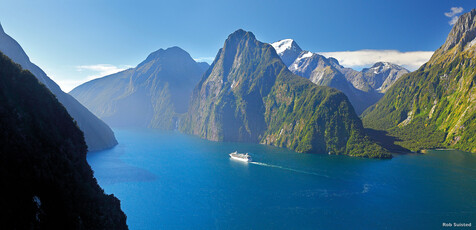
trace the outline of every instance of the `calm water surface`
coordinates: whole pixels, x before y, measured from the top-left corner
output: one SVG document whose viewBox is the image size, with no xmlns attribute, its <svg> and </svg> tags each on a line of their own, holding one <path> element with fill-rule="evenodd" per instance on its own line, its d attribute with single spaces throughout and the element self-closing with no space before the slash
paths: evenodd
<svg viewBox="0 0 476 230">
<path fill-rule="evenodd" d="M 113 149 L 89 154 L 88 161 L 93 169 L 100 185 L 104 188 L 106 193 L 112 193 L 120 199 L 130 229 L 383 229 L 440 229 L 443 222 L 470 222 L 476 226 L 476 155 L 457 151 L 432 151 L 424 155 L 398 155 L 390 160 L 373 160 L 321 154 L 300 154 L 284 149 L 254 144 L 230 143 L 217 143 L 178 133 L 152 130 L 134 130 L 116 129 L 115 134 L 120 144 Z M 235 151 L 251 153 L 254 163 L 244 163 L 229 159 L 228 153 Z"/>
</svg>

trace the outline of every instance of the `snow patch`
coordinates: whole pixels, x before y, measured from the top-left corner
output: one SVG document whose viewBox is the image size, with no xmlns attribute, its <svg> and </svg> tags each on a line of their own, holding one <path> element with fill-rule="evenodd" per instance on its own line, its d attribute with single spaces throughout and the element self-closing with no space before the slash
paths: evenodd
<svg viewBox="0 0 476 230">
<path fill-rule="evenodd" d="M 313 53 L 308 51 L 305 51 L 305 53 L 301 54 L 299 58 L 300 59 L 312 57 Z"/>
<path fill-rule="evenodd" d="M 299 67 L 297 62 L 295 60 L 293 63 L 289 68 L 291 71 L 296 70 L 298 70 L 298 66 Z"/>
<path fill-rule="evenodd" d="M 292 39 L 284 39 L 277 42 L 275 42 L 271 44 L 274 48 L 278 54 L 282 53 L 287 50 L 290 50 L 294 48 L 292 45 L 293 41 Z"/>
<path fill-rule="evenodd" d="M 369 69 L 372 70 L 374 74 L 376 74 L 380 73 L 380 66 L 376 66 Z"/>
<path fill-rule="evenodd" d="M 314 53 L 307 51 L 303 51 L 293 63 L 289 68 L 291 70 L 298 70 L 302 59 L 311 58 L 314 54 Z"/>
</svg>

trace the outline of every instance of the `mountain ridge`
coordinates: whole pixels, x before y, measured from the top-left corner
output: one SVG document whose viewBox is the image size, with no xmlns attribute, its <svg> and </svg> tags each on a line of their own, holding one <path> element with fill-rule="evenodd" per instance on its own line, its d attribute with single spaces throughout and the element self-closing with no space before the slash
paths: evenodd
<svg viewBox="0 0 476 230">
<path fill-rule="evenodd" d="M 120 210 L 120 201 L 113 195 L 106 195 L 97 182 L 90 167 L 86 161 L 87 147 L 83 134 L 64 106 L 58 101 L 54 94 L 29 71 L 22 68 L 0 52 L 0 110 L 0 180 L 2 184 L 2 197 L 0 201 L 0 227 L 7 229 L 127 229 L 125 214 Z"/>
<path fill-rule="evenodd" d="M 476 91 L 474 86 L 476 82 L 476 42 L 472 43 L 476 36 L 476 8 L 469 12 L 461 15 L 449 34 L 445 42 L 433 55 L 430 60 L 415 71 L 402 77 L 389 89 L 384 97 L 376 104 L 365 111 L 363 115 L 363 121 L 366 127 L 388 131 L 390 135 L 401 139 L 398 144 L 413 151 L 419 151 L 423 149 L 440 148 L 455 148 L 465 151 L 476 152 Z"/>
<path fill-rule="evenodd" d="M 338 91 L 329 87 L 317 86 L 308 80 L 291 73 L 271 45 L 259 42 L 252 33 L 240 29 L 228 36 L 222 48 L 218 52 L 215 59 L 194 90 L 189 110 L 179 127 L 182 132 L 193 134 L 206 139 L 217 141 L 253 142 L 284 147 L 300 152 L 316 152 L 366 157 L 385 158 L 392 157 L 384 149 L 372 142 L 365 136 L 361 122 L 355 113 L 346 96 Z"/>
<path fill-rule="evenodd" d="M 386 72 L 380 73 L 364 72 L 370 68 L 359 71 L 341 66 L 335 58 L 329 57 L 325 57 L 322 55 L 308 51 L 302 50 L 300 48 L 294 40 L 290 39 L 285 39 L 278 42 L 271 43 L 283 61 L 289 59 L 287 66 L 293 73 L 309 79 L 315 84 L 333 87 L 343 92 L 348 97 L 358 114 L 360 114 L 367 108 L 379 100 L 388 87 L 397 79 L 402 75 L 409 72 L 409 71 L 397 65 L 389 63 L 385 66 L 391 67 Z M 299 51 L 291 47 L 293 46 L 299 47 Z M 385 62 L 377 62 L 371 68 L 379 64 Z M 375 78 L 383 78 L 383 80 L 375 81 Z M 375 82 L 381 83 L 378 86 Z M 293 52 L 288 51 L 293 50 Z"/>
<path fill-rule="evenodd" d="M 30 60 L 28 56 L 17 41 L 16 41 L 2 30 L 0 32 L 0 51 L 17 63 L 34 74 L 39 81 L 55 94 L 58 99 L 66 108 L 73 118 L 77 121 L 80 128 L 84 132 L 89 151 L 96 151 L 114 147 L 117 143 L 113 131 L 105 123 L 95 116 L 75 99 L 67 93 L 63 92 L 57 84 L 46 75 L 46 73 L 33 63 Z"/>
<path fill-rule="evenodd" d="M 113 126 L 135 126 L 155 128 L 170 130 L 175 129 L 180 119 L 180 114 L 185 113 L 188 107 L 191 92 L 205 70 L 205 66 L 194 61 L 188 53 L 179 47 L 172 47 L 165 49 L 160 49 L 149 54 L 146 59 L 133 68 L 87 82 L 73 89 L 70 93 L 94 113 Z"/>
</svg>

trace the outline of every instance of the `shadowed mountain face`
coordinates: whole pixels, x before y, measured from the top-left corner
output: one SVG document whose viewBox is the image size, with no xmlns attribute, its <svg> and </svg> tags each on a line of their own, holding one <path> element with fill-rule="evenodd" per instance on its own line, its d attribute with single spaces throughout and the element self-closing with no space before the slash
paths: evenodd
<svg viewBox="0 0 476 230">
<path fill-rule="evenodd" d="M 206 62 L 197 62 L 198 66 L 199 65 L 203 72 L 204 72 L 211 66 Z"/>
<path fill-rule="evenodd" d="M 191 92 L 208 65 L 203 63 L 199 64 L 194 61 L 187 52 L 177 47 L 173 47 L 165 50 L 161 49 L 152 53 L 141 63 L 137 67 L 87 82 L 69 92 L 95 114 L 112 126 L 132 126 L 147 127 L 170 130 L 176 128 L 181 114 L 186 113 L 190 100 Z"/>
<path fill-rule="evenodd" d="M 290 72 L 271 45 L 259 42 L 251 32 L 239 30 L 229 36 L 225 42 L 224 47 L 220 49 L 214 61 L 194 90 L 189 110 L 180 126 L 181 130 L 210 140 L 225 141 L 256 142 L 289 148 L 301 152 L 344 154 L 354 156 L 386 158 L 391 156 L 378 145 L 372 142 L 365 136 L 362 124 L 355 113 L 346 96 L 338 91 L 329 87 L 317 86 L 308 80 Z"/>
<path fill-rule="evenodd" d="M 86 160 L 87 147 L 82 133 L 66 110 L 58 101 L 53 94 L 28 71 L 24 70 L 0 52 L 0 181 L 2 188 L 0 199 L 0 229 L 127 229 L 126 217 L 120 208 L 119 200 L 112 195 L 106 195 L 97 183 L 92 171 Z"/>
<path fill-rule="evenodd" d="M 446 41 L 433 55 L 429 61 L 417 70 L 400 78 L 387 92 L 379 102 L 365 111 L 363 120 L 366 126 L 375 129 L 387 130 L 389 134 L 394 136 L 401 140 L 399 144 L 414 151 L 429 148 L 447 147 L 476 152 L 476 92 L 475 88 L 476 80 L 476 8 L 471 11 L 462 15 L 452 29 Z"/>
<path fill-rule="evenodd" d="M 288 67 L 290 71 L 298 75 L 309 79 L 314 83 L 318 85 L 329 86 L 337 89 L 343 92 L 349 99 L 358 114 L 362 113 L 365 109 L 372 105 L 380 99 L 388 87 L 402 75 L 409 72 L 402 67 L 389 63 L 377 63 L 369 69 L 358 71 L 341 66 L 337 60 L 333 58 L 327 58 L 321 55 L 307 51 L 302 51 L 296 43 L 291 39 L 286 39 L 271 44 L 275 49 L 283 61 Z"/>
<path fill-rule="evenodd" d="M 0 28 L 0 51 L 1 51 L 15 62 L 21 65 L 23 68 L 28 70 L 35 75 L 37 79 L 47 87 L 58 99 L 68 111 L 71 116 L 75 119 L 79 127 L 84 133 L 89 152 L 90 151 L 95 151 L 110 148 L 117 145 L 117 141 L 112 130 L 105 123 L 95 116 L 70 95 L 63 92 L 57 84 L 53 81 L 36 65 L 30 62 L 29 58 L 20 45 Z"/>
</svg>

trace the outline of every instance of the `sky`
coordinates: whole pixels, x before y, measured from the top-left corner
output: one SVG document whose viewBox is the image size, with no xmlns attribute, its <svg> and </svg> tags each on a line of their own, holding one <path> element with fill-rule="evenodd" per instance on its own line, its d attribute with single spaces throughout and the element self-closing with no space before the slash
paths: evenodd
<svg viewBox="0 0 476 230">
<path fill-rule="evenodd" d="M 84 0 L 80 1 L 70 0 L 0 0 L 0 22 L 5 32 L 18 41 L 33 62 L 41 68 L 67 92 L 84 82 L 128 68 L 134 67 L 147 57 L 149 53 L 162 48 L 178 46 L 187 51 L 196 60 L 211 63 L 229 34 L 240 28 L 254 33 L 258 40 L 269 43 L 288 38 L 294 39 L 302 49 L 337 58 L 344 66 L 359 69 L 369 66 L 378 61 L 390 61 L 413 70 L 417 68 L 431 57 L 432 52 L 442 45 L 458 16 L 476 7 L 475 0 L 365 0 L 306 1 L 302 0 L 284 1 L 260 1 L 256 0 L 188 1 L 170 0 L 166 1 Z"/>
</svg>

